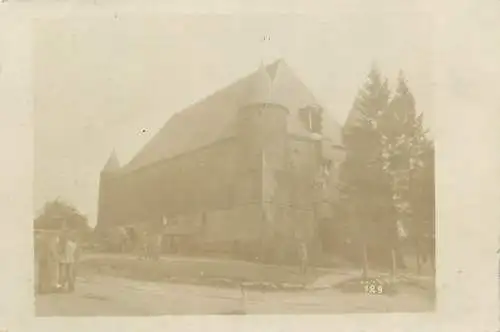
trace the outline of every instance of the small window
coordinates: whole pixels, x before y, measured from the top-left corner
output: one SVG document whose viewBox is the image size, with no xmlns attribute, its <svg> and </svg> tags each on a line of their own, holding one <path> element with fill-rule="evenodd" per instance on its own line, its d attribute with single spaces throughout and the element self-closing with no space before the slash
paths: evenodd
<svg viewBox="0 0 500 332">
<path fill-rule="evenodd" d="M 322 112 L 321 108 L 313 107 L 305 107 L 299 111 L 299 116 L 301 120 L 304 125 L 310 132 L 317 133 L 321 133 L 322 129 L 322 119 L 321 112 Z"/>
</svg>

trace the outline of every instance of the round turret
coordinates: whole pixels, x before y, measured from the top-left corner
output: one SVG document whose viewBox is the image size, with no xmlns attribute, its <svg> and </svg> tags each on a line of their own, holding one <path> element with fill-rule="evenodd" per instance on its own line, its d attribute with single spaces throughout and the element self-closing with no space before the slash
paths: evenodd
<svg viewBox="0 0 500 332">
<path fill-rule="evenodd" d="M 288 109 L 280 102 L 279 98 L 275 98 L 274 91 L 280 91 L 280 89 L 276 89 L 273 82 L 276 77 L 279 63 L 275 63 L 267 67 L 261 66 L 255 74 L 248 87 L 248 98 L 246 103 L 239 109 L 238 118 L 238 132 L 242 147 L 242 157 L 246 165 L 258 167 L 261 164 L 262 154 L 269 150 L 269 161 L 274 164 L 280 164 L 281 156 L 283 154 L 287 128 L 287 123 Z M 272 160 L 276 157 L 275 161 Z"/>
</svg>

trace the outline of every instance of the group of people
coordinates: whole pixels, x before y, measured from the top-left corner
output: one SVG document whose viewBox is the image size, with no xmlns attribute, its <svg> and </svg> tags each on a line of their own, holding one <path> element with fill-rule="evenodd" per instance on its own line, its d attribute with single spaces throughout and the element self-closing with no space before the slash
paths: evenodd
<svg viewBox="0 0 500 332">
<path fill-rule="evenodd" d="M 76 265 L 79 261 L 80 251 L 76 239 L 76 234 L 65 230 L 60 231 L 43 231 L 36 234 L 35 252 L 36 258 L 37 289 L 39 293 L 62 292 L 73 292 L 75 289 L 76 273 Z"/>
<path fill-rule="evenodd" d="M 139 238 L 136 242 L 136 246 L 137 254 L 139 259 L 152 260 L 159 260 L 161 252 L 162 241 L 162 237 L 161 233 L 159 234 L 152 234 L 145 232 Z"/>
</svg>

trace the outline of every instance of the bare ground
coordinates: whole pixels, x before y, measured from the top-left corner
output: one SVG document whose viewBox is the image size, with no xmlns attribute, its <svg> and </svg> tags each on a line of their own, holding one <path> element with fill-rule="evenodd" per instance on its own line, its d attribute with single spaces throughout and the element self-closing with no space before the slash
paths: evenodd
<svg viewBox="0 0 500 332">
<path fill-rule="evenodd" d="M 372 295 L 361 293 L 346 293 L 332 286 L 354 278 L 359 275 L 359 271 L 335 269 L 316 269 L 304 280 L 293 267 L 264 266 L 260 264 L 227 260 L 173 257 L 163 258 L 161 262 L 138 262 L 135 258 L 113 255 L 98 255 L 88 257 L 80 269 L 76 293 L 70 294 L 52 294 L 36 296 L 36 313 L 40 316 L 125 316 L 207 314 L 306 314 L 388 312 L 416 312 L 433 311 L 434 305 L 433 278 L 426 277 L 416 278 L 403 276 L 397 280 L 406 280 L 400 283 L 397 294 L 390 295 Z M 251 287 L 252 284 L 263 282 L 276 285 L 288 285 L 291 289 L 272 287 L 268 289 Z M 301 284 L 306 287 L 299 290 L 293 289 L 293 284 Z M 223 284 L 212 281 L 224 279 L 228 282 Z M 168 277 L 156 270 L 169 271 Z"/>
</svg>

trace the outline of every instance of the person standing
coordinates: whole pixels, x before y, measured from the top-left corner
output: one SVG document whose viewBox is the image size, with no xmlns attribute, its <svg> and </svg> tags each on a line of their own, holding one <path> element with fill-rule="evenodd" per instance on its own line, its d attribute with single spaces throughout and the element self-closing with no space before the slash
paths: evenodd
<svg viewBox="0 0 500 332">
<path fill-rule="evenodd" d="M 75 266 L 77 258 L 77 245 L 75 240 L 72 235 L 71 237 L 68 233 L 64 232 L 61 237 L 60 246 L 60 274 L 60 286 L 67 291 L 73 292 L 75 288 L 75 284 L 76 276 L 75 274 L 76 270 Z"/>
<path fill-rule="evenodd" d="M 155 234 L 153 235 L 152 246 L 153 248 L 152 253 L 153 251 L 152 259 L 156 261 L 160 259 L 161 252 L 162 246 L 162 242 L 163 236 L 160 232 L 159 234 Z"/>
<path fill-rule="evenodd" d="M 59 280 L 60 276 L 59 262 L 60 258 L 60 253 L 58 249 L 60 238 L 58 234 L 54 232 L 50 232 L 48 235 L 48 261 L 47 259 L 48 266 L 48 270 L 47 268 L 48 273 L 47 278 L 48 276 L 49 290 L 50 292 L 59 290 L 60 288 Z"/>
<path fill-rule="evenodd" d="M 308 256 L 307 247 L 306 243 L 302 241 L 299 246 L 300 246 L 299 252 L 300 251 L 301 270 L 301 274 L 305 275 L 307 273 L 308 263 Z"/>
<path fill-rule="evenodd" d="M 146 232 L 142 229 L 138 227 L 136 229 L 136 244 L 135 242 L 136 252 L 137 258 L 140 260 L 147 259 L 148 255 L 148 241 Z"/>
<path fill-rule="evenodd" d="M 52 284 L 53 277 L 51 267 L 51 240 L 50 236 L 46 233 L 41 232 L 41 233 L 37 235 L 37 240 L 35 249 L 36 251 L 36 257 L 38 265 L 38 292 L 42 294 L 50 292 L 53 285 Z"/>
</svg>

